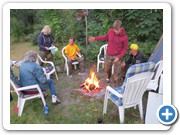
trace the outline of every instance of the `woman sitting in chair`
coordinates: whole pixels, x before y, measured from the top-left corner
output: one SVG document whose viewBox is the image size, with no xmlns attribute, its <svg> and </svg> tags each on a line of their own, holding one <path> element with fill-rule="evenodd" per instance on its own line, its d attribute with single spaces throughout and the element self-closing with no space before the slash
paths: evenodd
<svg viewBox="0 0 180 135">
<path fill-rule="evenodd" d="M 28 86 L 36 84 L 38 84 L 41 89 L 46 97 L 48 95 L 45 92 L 46 88 L 49 87 L 52 95 L 52 102 L 53 104 L 57 104 L 60 103 L 59 99 L 57 98 L 56 93 L 55 87 L 53 81 L 51 79 L 47 79 L 44 71 L 42 67 L 36 63 L 37 59 L 37 53 L 35 51 L 29 50 L 31 51 L 27 51 L 24 56 L 24 61 L 21 65 L 19 70 L 20 76 L 20 80 L 21 86 Z"/>
</svg>

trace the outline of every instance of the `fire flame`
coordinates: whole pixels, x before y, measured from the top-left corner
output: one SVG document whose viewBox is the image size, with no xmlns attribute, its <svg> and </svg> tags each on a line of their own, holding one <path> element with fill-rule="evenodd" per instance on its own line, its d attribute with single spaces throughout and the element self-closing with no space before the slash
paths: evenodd
<svg viewBox="0 0 180 135">
<path fill-rule="evenodd" d="M 90 72 L 90 77 L 88 77 L 85 81 L 84 85 L 86 89 L 86 90 L 90 91 L 94 90 L 99 89 L 99 82 L 100 82 L 96 76 L 95 72 L 91 69 Z"/>
</svg>

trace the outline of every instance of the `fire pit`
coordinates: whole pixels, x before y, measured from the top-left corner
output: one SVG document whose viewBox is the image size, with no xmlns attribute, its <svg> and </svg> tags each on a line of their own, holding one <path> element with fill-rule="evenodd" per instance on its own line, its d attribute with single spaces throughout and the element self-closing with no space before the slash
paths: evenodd
<svg viewBox="0 0 180 135">
<path fill-rule="evenodd" d="M 99 84 L 100 80 L 99 81 L 94 71 L 92 69 L 90 70 L 90 74 L 89 76 L 85 81 L 84 83 L 80 85 L 80 88 L 82 89 L 77 89 L 77 91 L 79 91 L 83 93 L 84 95 L 94 97 L 100 97 L 104 95 L 105 91 L 101 88 Z"/>
</svg>

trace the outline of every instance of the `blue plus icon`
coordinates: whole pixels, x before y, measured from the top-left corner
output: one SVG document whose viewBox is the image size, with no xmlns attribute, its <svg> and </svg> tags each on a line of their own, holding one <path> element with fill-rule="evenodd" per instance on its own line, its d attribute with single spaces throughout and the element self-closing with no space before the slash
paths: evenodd
<svg viewBox="0 0 180 135">
<path fill-rule="evenodd" d="M 170 105 L 162 105 L 164 106 L 160 106 L 157 112 L 157 115 L 158 119 L 161 123 L 165 125 L 169 125 L 173 123 L 174 123 L 177 118 L 178 113 L 177 115 L 177 110 L 174 106 Z"/>
</svg>

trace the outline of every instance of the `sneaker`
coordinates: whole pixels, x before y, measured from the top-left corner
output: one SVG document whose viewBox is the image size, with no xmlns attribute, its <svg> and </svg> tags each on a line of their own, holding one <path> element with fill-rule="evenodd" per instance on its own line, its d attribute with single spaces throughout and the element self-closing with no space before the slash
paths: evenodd
<svg viewBox="0 0 180 135">
<path fill-rule="evenodd" d="M 60 103 L 61 102 L 56 95 L 56 103 Z"/>
<path fill-rule="evenodd" d="M 60 100 L 56 97 L 58 96 L 52 95 L 52 103 L 55 104 L 55 105 L 60 103 Z"/>
<path fill-rule="evenodd" d="M 106 79 L 106 82 L 109 83 L 110 83 L 110 79 Z"/>
<path fill-rule="evenodd" d="M 56 101 L 56 96 L 54 95 L 52 95 L 52 103 L 55 103 Z"/>
<path fill-rule="evenodd" d="M 86 73 L 82 72 L 79 72 L 79 75 L 84 75 Z"/>
</svg>

